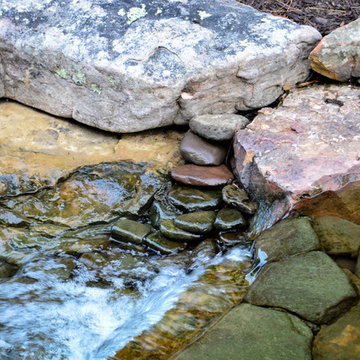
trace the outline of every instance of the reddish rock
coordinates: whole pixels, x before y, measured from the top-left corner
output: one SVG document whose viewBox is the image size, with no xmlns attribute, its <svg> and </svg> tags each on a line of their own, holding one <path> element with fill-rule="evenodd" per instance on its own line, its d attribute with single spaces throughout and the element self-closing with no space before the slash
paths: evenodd
<svg viewBox="0 0 360 360">
<path fill-rule="evenodd" d="M 253 234 L 270 226 L 292 209 L 304 209 L 304 201 L 313 210 L 303 211 L 309 215 L 321 216 L 328 215 L 338 216 L 359 223 L 360 215 L 354 208 L 360 209 L 359 200 L 357 205 L 355 194 L 359 194 L 359 187 L 354 184 L 350 186 L 354 194 L 350 195 L 342 190 L 347 185 L 360 179 L 360 89 L 349 85 L 325 85 L 293 90 L 285 99 L 282 106 L 278 109 L 264 108 L 246 129 L 238 131 L 234 142 L 235 160 L 235 172 L 248 193 L 259 202 L 259 209 L 253 221 Z M 332 199 L 333 205 L 325 210 L 321 201 L 316 204 L 318 194 Z M 338 213 L 348 207 L 345 213 Z M 341 198 L 346 198 L 345 204 Z"/>
<path fill-rule="evenodd" d="M 214 186 L 223 185 L 234 178 L 234 176 L 231 172 L 225 165 L 215 166 L 199 166 L 191 164 L 176 167 L 171 173 L 172 178 L 180 182 L 188 185 L 205 186 Z"/>
<path fill-rule="evenodd" d="M 345 81 L 349 80 L 352 77 L 360 78 L 360 49 L 359 45 L 360 41 L 360 18 L 346 25 L 335 30 L 323 38 L 316 48 L 310 53 L 311 66 L 315 71 L 334 80 Z"/>
</svg>

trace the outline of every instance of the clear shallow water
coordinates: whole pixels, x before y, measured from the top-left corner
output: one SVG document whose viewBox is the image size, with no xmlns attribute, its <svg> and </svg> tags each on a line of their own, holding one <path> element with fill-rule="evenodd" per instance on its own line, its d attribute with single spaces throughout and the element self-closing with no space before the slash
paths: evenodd
<svg viewBox="0 0 360 360">
<path fill-rule="evenodd" d="M 101 258 L 91 262 L 84 256 L 80 258 L 46 248 L 46 251 L 35 251 L 23 259 L 21 267 L 13 277 L 0 281 L 0 359 L 69 359 L 73 360 L 98 359 L 105 359 L 113 355 L 135 336 L 160 320 L 165 313 L 177 300 L 179 295 L 187 288 L 204 272 L 206 265 L 218 263 L 226 259 L 239 261 L 248 259 L 249 253 L 241 248 L 235 248 L 224 255 L 218 255 L 211 260 L 204 251 L 191 260 L 192 273 L 187 272 L 189 258 L 182 255 L 176 257 L 146 256 L 120 250 L 116 248 L 108 248 L 97 253 Z M 11 256 L 16 256 L 16 251 Z"/>
</svg>

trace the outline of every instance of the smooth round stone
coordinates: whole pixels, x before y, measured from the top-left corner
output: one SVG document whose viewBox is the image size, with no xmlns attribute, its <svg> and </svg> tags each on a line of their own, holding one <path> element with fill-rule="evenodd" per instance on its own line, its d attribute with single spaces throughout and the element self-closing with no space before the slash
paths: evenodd
<svg viewBox="0 0 360 360">
<path fill-rule="evenodd" d="M 237 208 L 243 212 L 249 214 L 254 214 L 256 210 L 256 205 L 249 199 L 248 195 L 245 190 L 238 187 L 234 185 L 226 185 L 222 190 L 222 194 L 224 202 L 231 206 Z"/>
<path fill-rule="evenodd" d="M 232 173 L 225 165 L 213 166 L 201 166 L 190 164 L 179 166 L 172 170 L 171 175 L 173 179 L 187 185 L 204 186 L 214 186 L 225 185 L 228 181 L 233 179 L 235 177 Z"/>
<path fill-rule="evenodd" d="M 150 219 L 152 226 L 158 228 L 159 225 L 161 221 L 166 220 L 174 219 L 177 216 L 181 214 L 181 211 L 175 208 L 171 209 L 165 205 L 161 202 L 155 200 L 152 204 L 150 208 Z"/>
<path fill-rule="evenodd" d="M 155 232 L 150 234 L 144 238 L 144 241 L 150 248 L 160 252 L 162 254 L 168 255 L 172 255 L 182 251 L 186 248 L 186 243 L 181 243 L 172 241 L 166 238 L 159 232 Z"/>
<path fill-rule="evenodd" d="M 223 146 L 219 144 L 214 144 L 210 143 L 192 132 L 193 131 L 188 131 L 185 135 L 181 143 L 180 148 L 180 152 L 183 158 L 188 161 L 194 164 L 199 165 L 219 165 L 223 163 L 226 157 L 227 149 Z"/>
<path fill-rule="evenodd" d="M 213 211 L 200 211 L 202 212 L 197 212 L 184 214 L 179 216 L 173 220 L 175 225 L 179 228 L 192 233 L 199 234 L 207 234 L 212 230 L 214 222 L 217 214 Z"/>
<path fill-rule="evenodd" d="M 232 139 L 235 132 L 240 129 L 244 129 L 249 123 L 249 120 L 245 117 L 240 115 L 234 114 L 222 114 L 218 115 L 202 115 L 194 117 L 190 120 L 189 125 L 192 131 L 201 136 L 208 139 L 217 141 L 221 141 L 228 140 Z"/>
<path fill-rule="evenodd" d="M 249 242 L 248 239 L 244 233 L 244 231 L 238 231 L 234 232 L 223 232 L 219 233 L 218 238 L 219 242 L 220 242 L 225 245 L 230 247 L 238 244 L 242 244 L 247 247 L 249 246 Z"/>
<path fill-rule="evenodd" d="M 165 220 L 160 223 L 160 230 L 162 234 L 166 237 L 170 239 L 177 240 L 175 241 L 187 242 L 199 240 L 203 238 L 202 235 L 197 234 L 193 234 L 189 232 L 183 230 L 175 226 L 174 222 L 171 220 Z"/>
<path fill-rule="evenodd" d="M 150 225 L 137 222 L 132 220 L 126 219 L 122 219 L 117 222 L 111 229 L 111 236 L 116 239 L 123 241 L 127 241 L 136 244 L 141 244 L 144 237 L 150 233 L 152 229 Z"/>
<path fill-rule="evenodd" d="M 221 190 L 199 190 L 199 189 L 181 186 L 173 188 L 169 193 L 169 199 L 175 206 L 179 207 L 188 211 L 203 210 L 210 210 L 215 209 L 222 203 Z"/>
<path fill-rule="evenodd" d="M 239 210 L 232 208 L 225 207 L 218 212 L 217 217 L 214 223 L 215 228 L 219 229 L 220 230 L 228 230 L 236 228 L 239 228 L 247 226 L 247 222 Z"/>
</svg>

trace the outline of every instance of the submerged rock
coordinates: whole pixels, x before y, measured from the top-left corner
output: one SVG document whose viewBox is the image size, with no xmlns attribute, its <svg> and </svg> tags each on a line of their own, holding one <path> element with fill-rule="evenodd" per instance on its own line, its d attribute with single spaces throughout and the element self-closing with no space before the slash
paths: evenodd
<svg viewBox="0 0 360 360">
<path fill-rule="evenodd" d="M 217 186 L 226 184 L 230 179 L 231 181 L 234 177 L 230 171 L 225 165 L 213 166 L 199 166 L 191 164 L 183 165 L 177 167 L 171 171 L 171 175 L 173 179 L 178 181 L 183 184 L 199 186 Z"/>
<path fill-rule="evenodd" d="M 221 230 L 229 230 L 237 228 L 242 228 L 247 226 L 248 224 L 244 217 L 239 210 L 233 208 L 227 207 L 225 207 L 219 211 L 215 220 L 214 225 L 215 228 Z"/>
<path fill-rule="evenodd" d="M 247 214 L 254 214 L 256 210 L 256 205 L 250 200 L 246 191 L 233 184 L 231 185 L 227 185 L 223 187 L 222 191 L 222 195 L 224 202 L 233 207 L 237 208 L 243 212 Z"/>
<path fill-rule="evenodd" d="M 173 219 L 177 216 L 181 214 L 181 211 L 173 206 L 169 206 L 168 202 L 164 204 L 163 202 L 155 200 L 152 204 L 150 208 L 150 219 L 152 226 L 158 228 L 160 223 L 164 220 L 168 220 Z"/>
<path fill-rule="evenodd" d="M 295 255 L 280 261 L 267 264 L 248 291 L 244 299 L 248 302 L 256 305 L 277 307 L 285 309 L 299 315 L 302 318 L 318 324 L 329 323 L 346 311 L 355 303 L 358 297 L 357 293 L 342 270 L 325 254 L 321 252 L 314 251 L 305 254 Z"/>
<path fill-rule="evenodd" d="M 119 240 L 123 242 L 130 242 L 136 244 L 142 244 L 144 238 L 152 231 L 152 227 L 150 225 L 146 224 L 139 223 L 139 222 L 127 219 L 122 219 L 115 224 L 111 229 L 111 236 L 114 238 Z"/>
<path fill-rule="evenodd" d="M 360 105 L 358 99 L 360 92 L 359 88 L 349 85 L 318 85 L 300 89 L 292 90 L 284 100 L 282 106 L 276 109 L 265 107 L 246 129 L 238 131 L 234 143 L 236 174 L 246 190 L 259 204 L 259 210 L 253 221 L 253 233 L 257 233 L 273 224 L 299 203 L 328 191 L 337 191 L 350 183 L 360 179 L 360 164 L 359 160 L 360 146 L 359 138 L 360 128 Z M 318 206 L 325 210 L 323 202 L 319 201 Z M 312 211 L 305 211 L 306 214 L 312 215 Z M 308 200 L 306 206 L 310 205 Z"/>
<path fill-rule="evenodd" d="M 190 213 L 181 215 L 174 219 L 174 224 L 178 227 L 186 231 L 198 234 L 204 234 L 208 233 L 212 230 L 214 222 L 217 214 L 213 211 L 201 211 L 199 212 Z"/>
<path fill-rule="evenodd" d="M 324 217 L 320 217 L 313 222 L 313 226 L 320 240 L 321 246 L 326 253 L 333 255 L 348 255 L 353 257 L 357 257 L 360 249 L 360 226 L 352 222 L 337 217 L 329 216 Z"/>
<path fill-rule="evenodd" d="M 331 79 L 342 81 L 346 81 L 353 77 L 360 78 L 360 52 L 359 48 L 360 36 L 360 19 L 358 19 L 344 26 L 339 27 L 323 38 L 314 50 L 310 53 L 311 66 L 313 70 Z"/>
<path fill-rule="evenodd" d="M 205 335 L 179 354 L 175 359 L 180 360 L 213 360 L 226 359 L 261 360 L 265 359 L 270 360 L 311 360 L 311 344 L 313 336 L 311 329 L 301 320 L 295 316 L 281 311 L 263 308 L 247 304 L 240 304 L 234 308 L 228 313 L 208 331 Z"/>
<path fill-rule="evenodd" d="M 240 129 L 244 129 L 249 123 L 249 120 L 245 117 L 240 115 L 234 114 L 226 114 L 212 115 L 208 114 L 204 115 L 196 116 L 190 120 L 189 125 L 192 131 L 201 136 L 210 140 L 216 141 L 220 141 L 231 140 L 233 137 L 235 132 Z"/>
<path fill-rule="evenodd" d="M 184 244 L 177 242 L 172 241 L 168 239 L 161 235 L 161 232 L 155 232 L 150 234 L 144 238 L 144 243 L 152 249 L 158 251 L 163 254 L 169 255 L 173 255 L 179 252 L 184 250 L 186 247 L 186 243 Z"/>
<path fill-rule="evenodd" d="M 216 209 L 220 205 L 222 200 L 221 196 L 221 192 L 218 190 L 202 190 L 194 188 L 181 186 L 176 186 L 170 191 L 169 196 L 169 200 L 175 205 L 188 211 L 203 210 L 207 210 Z"/>
<path fill-rule="evenodd" d="M 185 123 L 195 115 L 210 113 L 228 113 L 261 107 L 271 103 L 281 95 L 283 84 L 293 84 L 305 80 L 309 73 L 308 55 L 322 36 L 314 29 L 308 26 L 300 26 L 290 21 L 264 13 L 234 1 L 213 1 L 195 0 L 190 2 L 153 0 L 133 3 L 124 0 L 106 3 L 68 1 L 62 2 L 43 2 L 35 8 L 32 3 L 24 4 L 22 0 L 2 0 L 0 26 L 0 43 L 4 68 L 0 68 L 0 96 L 13 99 L 62 117 L 71 117 L 79 121 L 102 129 L 119 132 L 131 132 L 178 123 Z"/>
<path fill-rule="evenodd" d="M 217 144 L 210 143 L 202 138 L 196 135 L 192 132 L 188 131 L 185 135 L 181 143 L 180 148 L 180 152 L 184 159 L 194 164 L 199 165 L 219 165 L 224 162 L 227 150 L 224 146 Z"/>
<path fill-rule="evenodd" d="M 309 218 L 302 218 L 286 219 L 281 221 L 265 231 L 258 236 L 255 241 L 255 253 L 259 261 L 259 252 L 265 252 L 267 257 L 266 261 L 275 261 L 288 256 L 320 249 L 320 245 L 319 240 L 311 225 Z"/>
<path fill-rule="evenodd" d="M 164 236 L 177 241 L 184 242 L 190 242 L 197 241 L 203 238 L 203 235 L 191 233 L 175 226 L 173 220 L 165 220 L 160 223 L 160 227 L 159 228 L 161 232 Z"/>
</svg>

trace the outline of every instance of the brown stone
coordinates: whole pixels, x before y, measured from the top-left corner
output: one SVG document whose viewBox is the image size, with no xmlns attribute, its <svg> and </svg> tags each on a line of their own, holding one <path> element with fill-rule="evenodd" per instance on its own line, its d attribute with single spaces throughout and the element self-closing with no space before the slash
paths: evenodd
<svg viewBox="0 0 360 360">
<path fill-rule="evenodd" d="M 184 159 L 192 163 L 199 165 L 219 165 L 223 163 L 225 159 L 227 151 L 225 147 L 220 144 L 214 144 L 207 141 L 195 134 L 191 131 L 188 131 L 185 135 L 181 143 L 180 148 L 180 152 Z"/>
<path fill-rule="evenodd" d="M 360 18 L 344 26 L 338 28 L 323 38 L 316 48 L 310 53 L 311 66 L 315 71 L 334 80 L 345 81 L 349 80 L 352 77 L 360 78 L 360 52 L 359 48 L 360 36 Z"/>
<path fill-rule="evenodd" d="M 172 178 L 182 183 L 190 185 L 203 186 L 214 186 L 223 185 L 234 178 L 233 174 L 230 171 L 225 165 L 215 166 L 199 166 L 191 164 L 176 167 L 171 173 Z"/>
<path fill-rule="evenodd" d="M 247 128 L 239 131 L 235 137 L 234 149 L 235 155 L 235 172 L 247 192 L 257 200 L 259 208 L 253 222 L 253 231 L 258 232 L 270 226 L 305 199 L 312 199 L 317 195 L 327 192 L 337 192 L 350 183 L 360 180 L 360 117 L 359 88 L 349 85 L 318 85 L 291 91 L 284 100 L 282 106 L 276 109 L 264 108 Z M 348 198 L 347 204 L 355 208 L 354 196 L 342 195 Z M 351 218 L 345 217 L 352 221 L 355 216 L 360 221 L 359 212 L 349 210 Z M 320 201 L 317 208 L 322 208 Z M 336 210 L 334 216 L 341 211 Z M 310 211 L 305 214 L 313 215 Z M 336 203 L 341 204 L 341 200 Z"/>
</svg>

